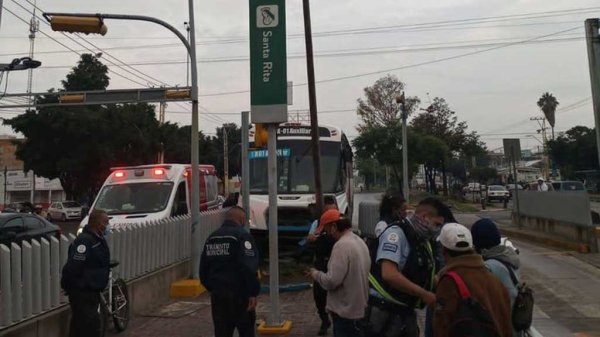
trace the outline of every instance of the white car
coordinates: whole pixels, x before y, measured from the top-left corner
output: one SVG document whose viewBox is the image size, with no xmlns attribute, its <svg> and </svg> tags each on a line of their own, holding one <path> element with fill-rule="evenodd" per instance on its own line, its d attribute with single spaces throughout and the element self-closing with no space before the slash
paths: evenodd
<svg viewBox="0 0 600 337">
<path fill-rule="evenodd" d="M 62 202 L 58 202 L 52 203 L 48 209 L 46 218 L 50 221 L 54 220 L 58 220 L 65 221 L 73 219 L 80 220 L 82 216 L 82 207 L 79 203 L 72 201 L 64 201 Z"/>
<path fill-rule="evenodd" d="M 509 191 L 503 186 L 499 185 L 490 185 L 487 189 L 487 198 L 488 202 L 491 202 L 495 200 L 501 201 L 508 200 L 510 195 Z"/>
</svg>

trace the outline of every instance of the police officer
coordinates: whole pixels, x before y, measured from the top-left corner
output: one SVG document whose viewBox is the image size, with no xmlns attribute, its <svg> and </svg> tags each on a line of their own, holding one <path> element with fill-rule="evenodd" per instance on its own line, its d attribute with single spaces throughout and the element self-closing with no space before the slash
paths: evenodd
<svg viewBox="0 0 600 337">
<path fill-rule="evenodd" d="M 69 247 L 68 259 L 62 271 L 61 285 L 69 297 L 70 304 L 72 312 L 69 337 L 93 337 L 100 336 L 101 323 L 98 308 L 100 304 L 100 294 L 107 286 L 109 274 L 110 255 L 108 246 L 104 236 L 108 228 L 109 220 L 105 210 L 93 210 L 89 217 L 89 223 L 84 227 L 83 231 Z"/>
<path fill-rule="evenodd" d="M 244 228 L 245 218 L 245 212 L 241 207 L 233 206 L 226 214 L 226 219 L 221 227 L 209 236 L 203 250 L 200 267 L 200 278 L 202 283 L 211 294 L 211 305 L 215 337 L 232 337 L 236 327 L 240 337 L 253 337 L 256 317 L 255 312 L 260 286 L 257 276 L 259 259 L 253 238 Z"/>
<path fill-rule="evenodd" d="M 431 240 L 434 228 L 427 220 L 420 216 L 417 208 L 417 213 L 409 218 L 392 223 L 380 233 L 378 250 L 372 268 L 370 280 L 371 285 L 368 315 L 368 337 L 419 337 L 419 332 L 415 309 L 435 304 L 435 296 L 432 291 L 435 272 L 435 263 Z"/>
</svg>

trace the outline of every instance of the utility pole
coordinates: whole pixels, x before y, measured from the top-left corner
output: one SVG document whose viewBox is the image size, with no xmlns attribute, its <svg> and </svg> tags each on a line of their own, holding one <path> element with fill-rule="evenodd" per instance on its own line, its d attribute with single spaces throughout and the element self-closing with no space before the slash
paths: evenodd
<svg viewBox="0 0 600 337">
<path fill-rule="evenodd" d="M 588 55 L 593 104 L 595 124 L 597 149 L 599 162 L 600 160 L 600 73 L 600 35 L 599 31 L 600 27 L 600 19 L 587 19 L 585 22 L 585 27 Z"/>
<path fill-rule="evenodd" d="M 543 154 L 543 161 L 544 167 L 543 174 L 545 179 L 548 180 L 549 178 L 550 165 L 549 158 L 549 153 L 547 143 L 548 143 L 547 134 L 546 132 L 547 128 L 545 123 L 547 118 L 543 117 L 531 117 L 530 120 L 533 121 L 537 121 L 540 128 L 537 132 L 541 132 L 542 136 Z"/>
<path fill-rule="evenodd" d="M 33 13 L 30 22 L 29 33 L 30 31 L 29 38 L 30 44 L 29 56 L 32 60 L 34 56 L 35 39 L 36 33 L 39 28 L 39 22 L 36 17 L 37 4 L 37 0 L 34 0 L 33 7 Z M 32 92 L 33 68 L 28 69 L 27 90 L 28 109 L 32 109 L 33 98 L 31 94 Z M 35 204 L 35 172 L 31 169 L 32 177 L 32 181 L 30 201 L 33 204 Z"/>
<path fill-rule="evenodd" d="M 229 193 L 229 186 L 228 157 L 228 134 L 225 125 L 223 127 L 223 148 L 224 154 L 223 152 L 224 160 L 223 158 L 224 170 L 224 177 L 223 181 L 224 185 L 224 193 L 225 197 L 227 197 Z"/>
<path fill-rule="evenodd" d="M 400 104 L 400 108 L 402 124 L 402 148 L 403 170 L 403 192 L 406 203 L 409 203 L 409 194 L 408 169 L 408 157 L 407 134 L 407 117 L 408 113 L 405 106 L 406 104 L 404 91 L 400 96 L 396 97 L 396 103 Z"/>
<path fill-rule="evenodd" d="M 3 0 L 0 0 L 0 28 L 1 30 L 2 14 L 3 4 Z"/>
<path fill-rule="evenodd" d="M 165 116 L 166 106 L 167 106 L 166 102 L 163 101 L 159 103 L 159 125 L 161 125 L 162 126 L 165 122 Z M 160 146 L 161 148 L 158 155 L 158 160 L 156 161 L 160 164 L 164 163 L 164 144 L 161 142 Z"/>
<path fill-rule="evenodd" d="M 317 207 L 318 215 L 322 212 L 323 201 L 320 164 L 319 128 L 318 123 L 317 107 L 315 81 L 315 76 L 312 39 L 312 33 L 310 11 L 310 5 L 309 0 L 303 0 L 304 27 L 305 31 L 306 58 L 307 60 L 307 72 L 309 95 L 310 118 L 311 130 L 311 144 L 313 159 L 313 164 L 315 188 L 315 200 Z"/>
</svg>

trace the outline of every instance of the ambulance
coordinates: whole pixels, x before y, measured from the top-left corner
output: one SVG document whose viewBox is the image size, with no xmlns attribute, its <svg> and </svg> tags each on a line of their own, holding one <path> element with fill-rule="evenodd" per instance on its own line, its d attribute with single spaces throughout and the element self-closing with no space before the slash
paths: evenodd
<svg viewBox="0 0 600 337">
<path fill-rule="evenodd" d="M 156 164 L 150 165 L 111 168 L 111 172 L 89 210 L 101 209 L 106 211 L 112 225 L 118 224 L 122 225 L 162 219 L 189 214 L 191 209 L 191 164 Z M 198 206 L 201 212 L 219 208 L 218 191 L 218 181 L 214 165 L 199 165 L 200 202 Z M 88 222 L 88 215 L 86 215 L 80 225 L 80 231 Z"/>
</svg>

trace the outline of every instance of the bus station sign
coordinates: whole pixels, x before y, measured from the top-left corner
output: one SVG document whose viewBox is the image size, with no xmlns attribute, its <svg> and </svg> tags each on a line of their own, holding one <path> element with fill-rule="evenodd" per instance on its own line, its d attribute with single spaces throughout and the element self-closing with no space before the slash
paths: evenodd
<svg viewBox="0 0 600 337">
<path fill-rule="evenodd" d="M 251 123 L 282 123 L 287 121 L 288 88 L 287 75 L 286 40 L 285 0 L 250 0 L 250 58 L 251 90 Z"/>
</svg>

